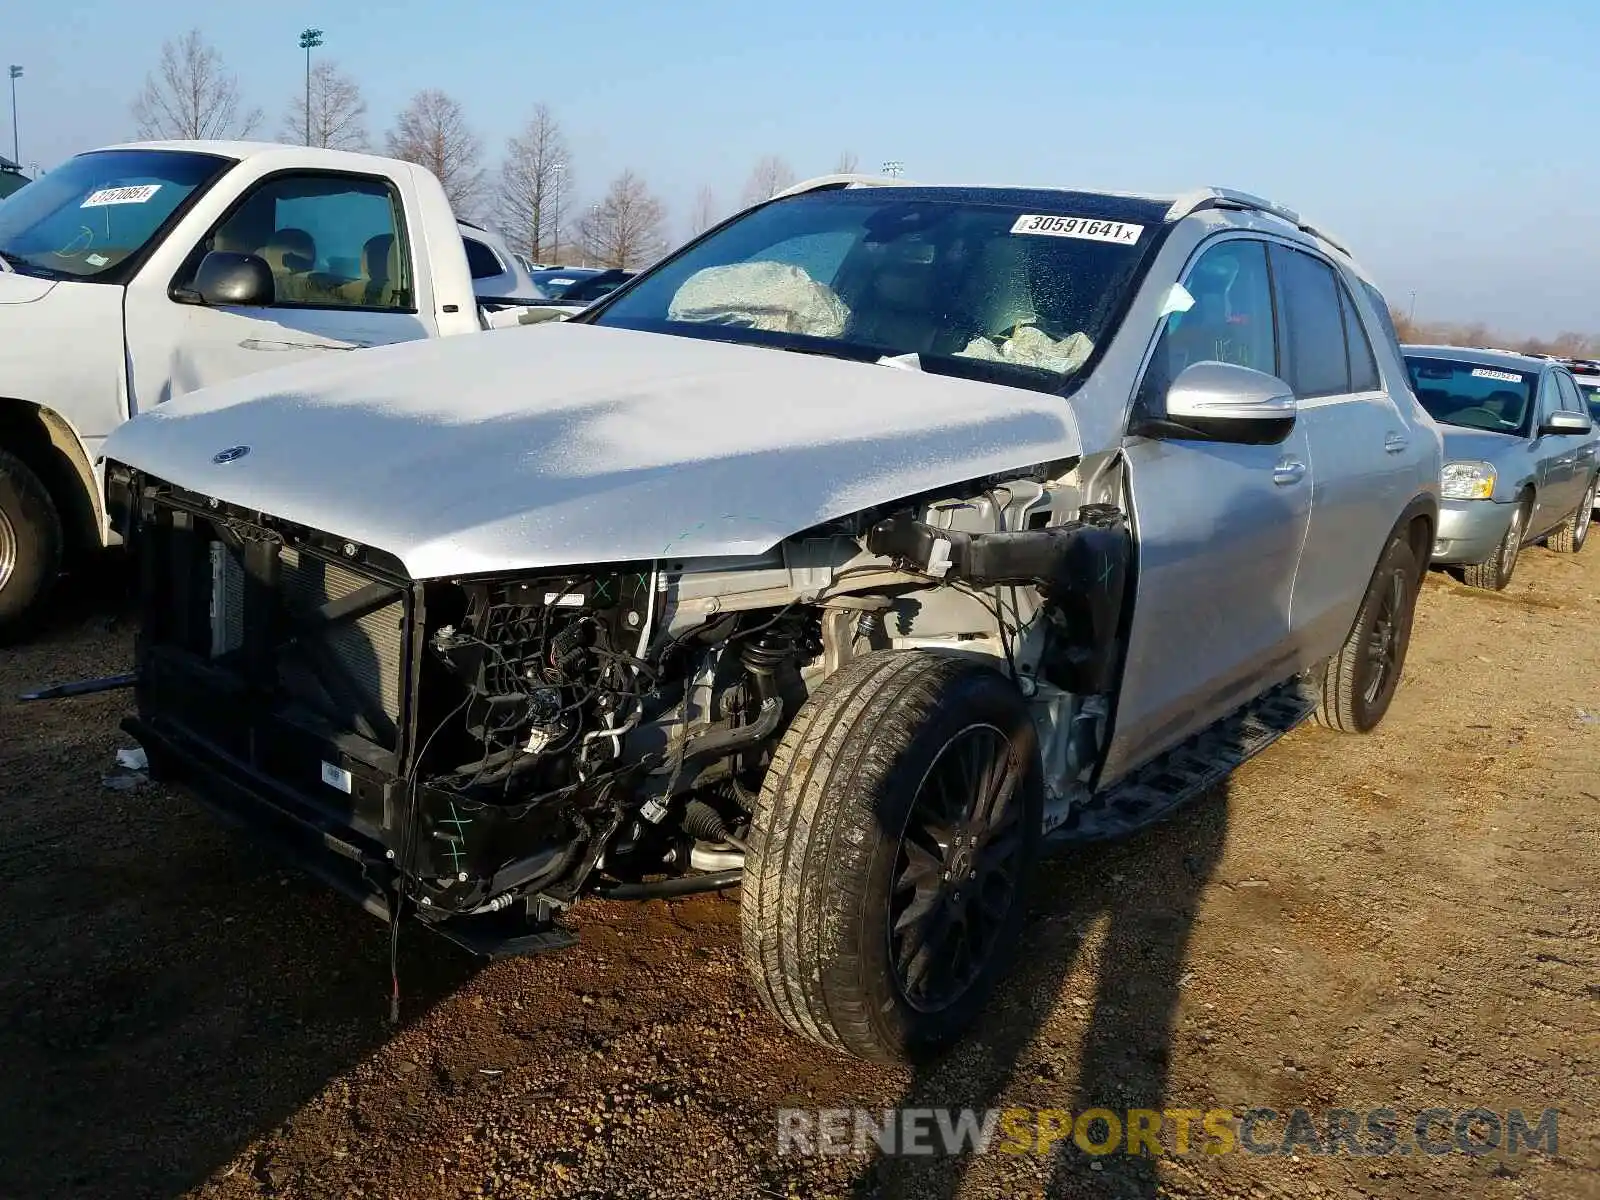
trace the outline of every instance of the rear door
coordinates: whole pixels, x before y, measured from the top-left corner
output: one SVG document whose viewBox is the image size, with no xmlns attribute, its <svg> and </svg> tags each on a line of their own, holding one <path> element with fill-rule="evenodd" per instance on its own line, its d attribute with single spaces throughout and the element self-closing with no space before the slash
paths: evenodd
<svg viewBox="0 0 1600 1200">
<path fill-rule="evenodd" d="M 1297 397 L 1299 420 L 1308 439 L 1315 480 L 1306 545 L 1296 580 L 1290 624 L 1298 655 L 1297 667 L 1308 667 L 1336 652 L 1347 636 L 1367 586 L 1397 518 L 1411 498 L 1414 485 L 1407 426 L 1385 388 L 1369 336 L 1343 274 L 1330 261 L 1305 249 L 1274 242 L 1270 254 L 1287 375 Z"/>
<path fill-rule="evenodd" d="M 1304 432 L 1297 424 L 1285 441 L 1267 446 L 1129 436 L 1125 443 L 1137 538 L 1137 593 L 1113 737 L 1100 779 L 1106 785 L 1294 672 L 1289 635 L 1294 578 L 1312 507 L 1313 468 Z M 1170 381 L 1193 361 L 1226 361 L 1276 375 L 1279 364 L 1265 243 L 1253 238 L 1225 235 L 1204 244 L 1185 271 L 1183 282 L 1191 306 L 1166 318 L 1139 389 L 1135 414 L 1160 415 Z"/>
<path fill-rule="evenodd" d="M 266 177 L 249 188 L 193 248 L 174 278 L 146 271 L 129 288 L 126 313 L 133 413 L 199 388 L 294 361 L 431 336 L 433 321 L 418 311 L 414 262 L 401 193 L 384 177 L 319 171 L 289 171 Z M 204 254 L 213 249 L 255 254 L 266 261 L 273 274 L 276 296 L 269 306 L 212 307 L 180 302 L 173 294 L 190 284 Z"/>
</svg>

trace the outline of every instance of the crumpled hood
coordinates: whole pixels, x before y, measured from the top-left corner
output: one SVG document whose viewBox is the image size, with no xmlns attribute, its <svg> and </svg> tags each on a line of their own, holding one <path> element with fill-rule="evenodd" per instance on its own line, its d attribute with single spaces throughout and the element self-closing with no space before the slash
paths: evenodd
<svg viewBox="0 0 1600 1200">
<path fill-rule="evenodd" d="M 290 366 L 200 391 L 152 410 L 121 426 L 106 443 L 104 455 L 184 487 L 391 552 L 415 578 L 607 562 L 760 553 L 791 534 L 869 506 L 982 476 L 1079 456 L 1082 446 L 1068 401 L 1042 393 L 824 357 L 625 330 L 555 323 L 383 348 Z M 239 447 L 249 452 L 219 465 L 213 457 Z"/>
<path fill-rule="evenodd" d="M 34 303 L 46 297 L 56 285 L 57 281 L 0 269 L 0 306 Z"/>
</svg>

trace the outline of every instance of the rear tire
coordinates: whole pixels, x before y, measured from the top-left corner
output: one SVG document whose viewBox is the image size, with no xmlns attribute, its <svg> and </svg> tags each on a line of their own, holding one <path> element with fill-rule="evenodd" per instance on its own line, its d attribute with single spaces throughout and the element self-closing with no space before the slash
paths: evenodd
<svg viewBox="0 0 1600 1200">
<path fill-rule="evenodd" d="M 1579 553 L 1586 541 L 1592 522 L 1597 486 L 1600 482 L 1600 477 L 1591 481 L 1585 492 L 1579 507 L 1546 540 L 1546 548 L 1559 553 Z"/>
<path fill-rule="evenodd" d="M 857 658 L 823 683 L 796 715 L 765 778 L 755 814 L 744 873 L 741 918 L 746 964 L 765 1006 L 796 1033 L 863 1059 L 888 1062 L 918 1061 L 950 1045 L 974 1021 L 1014 953 L 1021 931 L 1024 886 L 1036 852 L 1042 821 L 1043 781 L 1036 736 L 1025 702 L 1012 682 L 988 666 L 955 656 L 918 651 L 883 651 Z"/>
<path fill-rule="evenodd" d="M 1389 542 L 1368 587 L 1344 646 L 1326 665 L 1316 719 L 1323 726 L 1347 733 L 1367 733 L 1385 716 L 1402 673 L 1413 620 L 1420 573 L 1414 552 L 1404 537 L 1394 536 Z"/>
<path fill-rule="evenodd" d="M 1510 582 L 1519 556 L 1531 506 L 1531 499 L 1523 496 L 1514 511 L 1507 530 L 1490 559 L 1464 568 L 1462 578 L 1468 586 L 1486 590 L 1503 590 Z"/>
<path fill-rule="evenodd" d="M 16 456 L 0 449 L 0 644 L 20 637 L 39 612 L 43 602 L 60 569 L 64 537 L 60 516 L 52 499 L 37 475 Z"/>
</svg>

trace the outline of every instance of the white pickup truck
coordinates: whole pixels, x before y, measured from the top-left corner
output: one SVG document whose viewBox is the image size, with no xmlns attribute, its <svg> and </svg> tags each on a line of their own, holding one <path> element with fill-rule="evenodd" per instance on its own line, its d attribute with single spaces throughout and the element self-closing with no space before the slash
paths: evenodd
<svg viewBox="0 0 1600 1200">
<path fill-rule="evenodd" d="M 492 281 L 467 255 L 489 245 L 504 263 L 512 257 L 487 231 L 459 223 L 437 178 L 418 166 L 391 159 L 324 149 L 262 143 L 172 142 L 121 145 L 78 155 L 0 204 L 0 640 L 17 633 L 44 597 L 63 559 L 119 540 L 106 523 L 97 449 L 111 430 L 135 414 L 202 387 L 300 359 L 517 323 L 518 302 L 542 296 L 520 269 Z"/>
</svg>

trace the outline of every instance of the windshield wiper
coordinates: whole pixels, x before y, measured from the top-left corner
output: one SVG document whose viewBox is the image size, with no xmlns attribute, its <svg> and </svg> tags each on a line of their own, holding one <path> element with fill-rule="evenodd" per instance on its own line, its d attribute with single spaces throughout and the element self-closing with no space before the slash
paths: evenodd
<svg viewBox="0 0 1600 1200">
<path fill-rule="evenodd" d="M 23 260 L 13 254 L 0 249 L 0 265 L 10 272 L 20 272 L 20 265 L 25 265 Z"/>
</svg>

